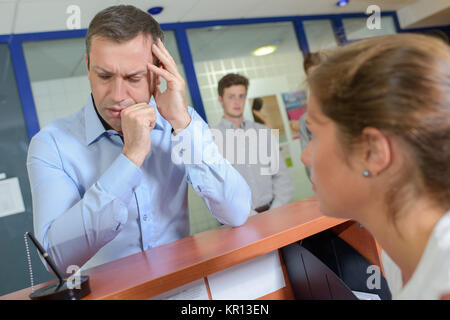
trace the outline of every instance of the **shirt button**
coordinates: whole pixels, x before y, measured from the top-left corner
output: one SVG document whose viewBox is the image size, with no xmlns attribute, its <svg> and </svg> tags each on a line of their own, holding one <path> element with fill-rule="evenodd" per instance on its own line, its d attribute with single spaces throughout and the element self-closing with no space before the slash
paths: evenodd
<svg viewBox="0 0 450 320">
<path fill-rule="evenodd" d="M 146 214 L 143 216 L 143 220 L 146 221 L 147 221 L 147 217 L 148 218 Z"/>
</svg>

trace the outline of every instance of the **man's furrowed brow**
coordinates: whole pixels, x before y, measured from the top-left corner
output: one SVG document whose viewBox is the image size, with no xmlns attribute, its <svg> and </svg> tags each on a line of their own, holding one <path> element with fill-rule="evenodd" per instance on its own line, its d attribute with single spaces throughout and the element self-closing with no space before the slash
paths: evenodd
<svg viewBox="0 0 450 320">
<path fill-rule="evenodd" d="M 123 76 L 128 77 L 132 77 L 136 75 L 142 74 L 146 74 L 147 73 L 147 69 L 141 69 L 134 72 L 132 72 Z M 115 73 L 109 70 L 99 66 L 94 66 L 93 69 L 98 72 L 102 72 L 107 74 L 111 74 L 111 75 L 115 74 Z"/>
<path fill-rule="evenodd" d="M 98 66 L 93 66 L 93 70 L 97 71 L 98 72 L 103 72 L 109 74 L 114 74 L 114 72 L 108 70 L 102 67 Z"/>
<path fill-rule="evenodd" d="M 141 74 L 146 73 L 147 73 L 147 70 L 141 69 L 143 70 L 139 70 L 137 71 L 126 75 L 126 77 L 130 77 Z"/>
</svg>

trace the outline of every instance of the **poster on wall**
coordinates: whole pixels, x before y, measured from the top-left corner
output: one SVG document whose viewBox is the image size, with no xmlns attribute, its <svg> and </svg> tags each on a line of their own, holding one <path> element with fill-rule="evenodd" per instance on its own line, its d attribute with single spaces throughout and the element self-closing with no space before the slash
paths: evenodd
<svg viewBox="0 0 450 320">
<path fill-rule="evenodd" d="M 307 101 L 306 91 L 301 90 L 298 91 L 282 93 L 282 97 L 285 107 L 286 112 L 288 117 L 290 129 L 292 134 L 293 139 L 299 139 L 299 134 L 298 125 L 300 117 L 306 112 L 306 99 Z"/>
<path fill-rule="evenodd" d="M 279 136 L 279 142 L 280 144 L 287 141 L 285 129 L 280 111 L 280 109 L 276 95 L 270 95 L 266 96 L 256 97 L 249 100 L 249 104 L 251 107 L 253 117 L 255 122 L 260 123 L 272 129 L 278 130 Z"/>
</svg>

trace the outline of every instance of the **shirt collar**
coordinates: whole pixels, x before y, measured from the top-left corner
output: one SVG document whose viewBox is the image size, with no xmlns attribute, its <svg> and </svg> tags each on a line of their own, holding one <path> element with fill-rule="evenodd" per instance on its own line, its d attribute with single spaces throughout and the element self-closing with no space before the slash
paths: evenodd
<svg viewBox="0 0 450 320">
<path fill-rule="evenodd" d="M 220 124 L 220 126 L 224 127 L 226 129 L 237 129 L 232 122 L 231 122 L 223 117 L 222 118 Z M 246 129 L 246 127 L 248 124 L 248 120 L 243 119 L 242 124 L 241 122 L 241 127 L 242 129 Z"/>
<path fill-rule="evenodd" d="M 112 129 L 108 130 L 104 127 L 95 109 L 92 94 L 89 99 L 85 106 L 85 132 L 86 144 L 89 145 L 97 139 L 106 132 L 118 134 L 117 131 Z M 155 126 L 153 130 L 164 130 L 164 122 L 162 117 L 159 112 L 155 102 L 153 98 L 149 101 L 149 104 L 155 107 L 156 115 L 156 122 Z"/>
</svg>

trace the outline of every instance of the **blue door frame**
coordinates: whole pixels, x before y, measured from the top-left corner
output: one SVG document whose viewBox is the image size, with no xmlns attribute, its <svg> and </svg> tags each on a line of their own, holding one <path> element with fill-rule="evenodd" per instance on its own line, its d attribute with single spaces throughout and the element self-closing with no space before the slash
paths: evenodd
<svg viewBox="0 0 450 320">
<path fill-rule="evenodd" d="M 198 83 L 191 51 L 187 34 L 187 29 L 208 27 L 220 25 L 240 25 L 264 23 L 292 22 L 298 42 L 299 48 L 304 56 L 309 50 L 308 43 L 302 22 L 308 20 L 323 20 L 327 19 L 331 21 L 338 44 L 343 44 L 347 42 L 342 20 L 348 18 L 367 18 L 368 16 L 364 13 L 353 13 L 351 14 L 339 14 L 261 18 L 243 19 L 218 20 L 161 24 L 162 30 L 173 30 L 175 34 L 179 52 L 185 71 L 187 85 L 191 95 L 193 106 L 206 122 L 207 121 Z M 34 33 L 3 35 L 0 36 L 0 43 L 8 43 L 10 51 L 17 84 L 29 139 L 31 139 L 40 129 L 27 68 L 22 43 L 28 41 L 36 41 L 75 38 L 85 37 L 87 29 L 81 29 L 79 30 L 72 30 Z M 415 31 L 422 31 L 427 29 L 401 30 L 396 12 L 382 12 L 380 16 L 392 16 L 396 27 L 396 32 Z"/>
</svg>

